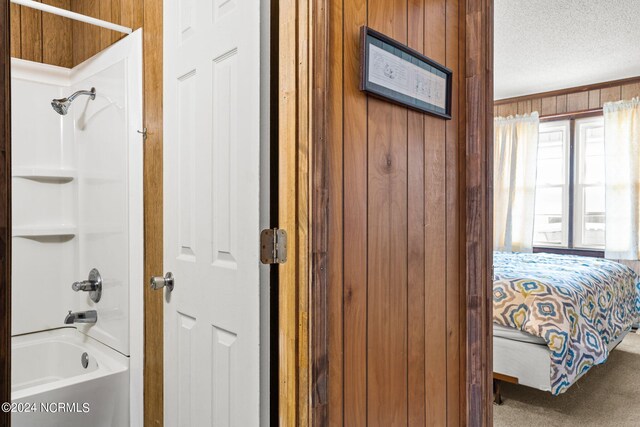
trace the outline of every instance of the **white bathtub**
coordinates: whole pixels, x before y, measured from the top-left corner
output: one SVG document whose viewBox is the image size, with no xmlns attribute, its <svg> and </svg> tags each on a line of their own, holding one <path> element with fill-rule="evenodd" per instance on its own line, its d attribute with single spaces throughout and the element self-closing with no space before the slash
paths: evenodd
<svg viewBox="0 0 640 427">
<path fill-rule="evenodd" d="M 129 425 L 129 384 L 128 358 L 73 328 L 63 328 L 53 330 L 12 337 L 12 426 L 17 427 L 48 427 L 59 426 L 124 427 Z M 88 356 L 88 366 L 83 368 L 82 355 L 86 352 Z"/>
</svg>

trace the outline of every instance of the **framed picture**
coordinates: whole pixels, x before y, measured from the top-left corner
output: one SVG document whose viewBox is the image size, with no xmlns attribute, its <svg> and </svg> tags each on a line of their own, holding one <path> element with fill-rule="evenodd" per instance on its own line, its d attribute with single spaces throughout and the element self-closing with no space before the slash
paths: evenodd
<svg viewBox="0 0 640 427">
<path fill-rule="evenodd" d="M 425 113 L 446 119 L 451 119 L 452 71 L 414 50 L 382 34 L 363 25 L 361 29 L 361 80 L 360 89 L 364 92 L 376 97 Z"/>
</svg>

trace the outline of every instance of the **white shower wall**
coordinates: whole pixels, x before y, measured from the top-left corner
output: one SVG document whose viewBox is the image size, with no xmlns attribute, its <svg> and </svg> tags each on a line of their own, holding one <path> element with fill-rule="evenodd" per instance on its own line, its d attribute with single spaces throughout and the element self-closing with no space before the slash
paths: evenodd
<svg viewBox="0 0 640 427">
<path fill-rule="evenodd" d="M 56 115 L 50 104 L 49 99 L 63 97 L 64 89 L 68 90 L 69 70 L 18 60 L 12 60 L 12 212 L 13 230 L 12 247 L 13 251 L 12 268 L 12 335 L 60 327 L 67 310 L 73 308 L 74 296 L 69 285 L 76 279 L 78 267 L 77 210 L 77 187 L 76 160 L 73 133 L 73 117 Z"/>
<path fill-rule="evenodd" d="M 20 60 L 12 59 L 12 142 L 13 210 L 12 335 L 62 327 L 67 311 L 97 310 L 98 322 L 94 325 L 74 325 L 80 330 L 127 356 L 132 354 L 130 344 L 132 332 L 141 343 L 142 319 L 142 138 L 136 131 L 141 128 L 141 63 L 139 54 L 132 55 L 141 39 L 141 34 L 134 34 L 75 68 L 68 69 Z M 91 268 L 98 268 L 103 278 L 102 299 L 97 303 L 92 302 L 86 292 L 73 292 L 71 282 L 86 279 Z M 50 101 L 95 86 L 97 95 L 94 101 L 83 95 L 75 100 L 66 116 L 60 116 L 51 108 Z"/>
</svg>

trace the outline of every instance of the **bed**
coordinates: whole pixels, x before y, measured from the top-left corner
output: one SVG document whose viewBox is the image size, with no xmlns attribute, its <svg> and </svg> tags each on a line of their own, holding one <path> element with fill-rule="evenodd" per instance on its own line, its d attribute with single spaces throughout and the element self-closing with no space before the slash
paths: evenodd
<svg viewBox="0 0 640 427">
<path fill-rule="evenodd" d="M 494 332 L 494 376 L 556 394 L 564 392 L 591 368 L 606 361 L 611 350 L 621 341 L 638 319 L 640 311 L 640 278 L 628 267 L 606 259 L 542 253 L 531 254 L 494 252 L 493 312 Z"/>
</svg>

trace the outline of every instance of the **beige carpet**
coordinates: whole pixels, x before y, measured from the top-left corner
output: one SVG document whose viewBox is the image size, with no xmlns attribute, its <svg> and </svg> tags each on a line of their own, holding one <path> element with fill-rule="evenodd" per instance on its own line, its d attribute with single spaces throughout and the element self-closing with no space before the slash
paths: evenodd
<svg viewBox="0 0 640 427">
<path fill-rule="evenodd" d="M 544 427 L 591 426 L 603 427 L 608 426 L 623 427 L 640 426 L 640 335 L 631 332 L 610 355 L 608 361 L 604 364 L 593 368 L 564 394 L 555 397 L 548 393 L 522 386 L 507 384 L 501 385 L 504 402 L 501 406 L 494 405 L 494 427 L 517 427 L 540 426 Z"/>
</svg>

